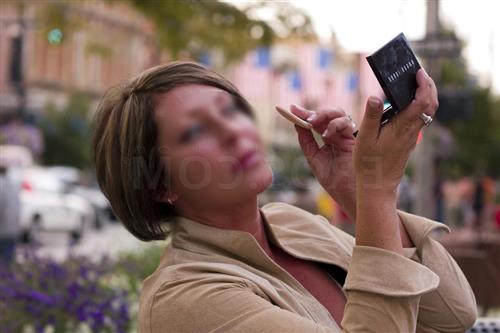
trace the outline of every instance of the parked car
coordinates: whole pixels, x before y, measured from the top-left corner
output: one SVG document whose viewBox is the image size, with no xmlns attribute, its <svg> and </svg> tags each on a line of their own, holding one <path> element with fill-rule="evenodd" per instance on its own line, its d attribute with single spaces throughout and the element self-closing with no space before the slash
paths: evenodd
<svg viewBox="0 0 500 333">
<path fill-rule="evenodd" d="M 30 241 L 34 233 L 40 230 L 47 230 L 68 232 L 74 240 L 80 239 L 85 229 L 94 219 L 94 212 L 90 203 L 83 197 L 70 192 L 68 186 L 51 172 L 44 168 L 40 167 L 32 167 L 28 168 L 10 168 L 9 175 L 18 185 L 20 189 L 21 212 L 20 223 L 22 230 L 23 240 Z"/>
<path fill-rule="evenodd" d="M 92 225 L 97 229 L 99 229 L 109 222 L 116 220 L 114 213 L 113 213 L 109 202 L 99 188 L 92 186 L 83 186 L 82 175 L 80 170 L 76 168 L 68 166 L 53 166 L 46 169 L 66 184 L 70 192 L 81 196 L 87 200 L 92 205 L 94 212 L 94 217 Z"/>
<path fill-rule="evenodd" d="M 8 168 L 13 168 L 28 167 L 33 165 L 33 157 L 31 151 L 27 148 L 23 146 L 17 145 L 0 145 L 0 156 L 1 164 L 10 167 Z"/>
<path fill-rule="evenodd" d="M 98 229 L 102 228 L 106 224 L 117 219 L 116 218 L 112 210 L 109 202 L 102 192 L 98 188 L 82 186 L 75 186 L 72 191 L 76 194 L 81 196 L 89 201 L 93 208 L 94 212 L 94 219 L 93 224 L 94 228 Z"/>
</svg>

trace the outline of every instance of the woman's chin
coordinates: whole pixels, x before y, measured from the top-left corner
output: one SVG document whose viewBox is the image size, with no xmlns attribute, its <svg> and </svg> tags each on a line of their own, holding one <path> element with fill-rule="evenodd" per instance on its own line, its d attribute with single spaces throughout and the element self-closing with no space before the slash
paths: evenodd
<svg viewBox="0 0 500 333">
<path fill-rule="evenodd" d="M 271 167 L 267 164 L 263 164 L 260 171 L 249 177 L 248 182 L 249 189 L 253 191 L 256 195 L 266 190 L 272 183 L 273 175 Z"/>
<path fill-rule="evenodd" d="M 227 192 L 223 195 L 227 195 L 229 191 L 232 198 L 244 196 L 255 196 L 266 190 L 272 183 L 272 179 L 273 175 L 271 167 L 266 163 L 262 163 L 261 165 L 256 166 L 250 170 L 246 170 L 238 175 L 236 176 L 231 176 L 223 179 L 220 184 L 224 184 L 223 186 L 219 186 L 218 189 Z"/>
</svg>

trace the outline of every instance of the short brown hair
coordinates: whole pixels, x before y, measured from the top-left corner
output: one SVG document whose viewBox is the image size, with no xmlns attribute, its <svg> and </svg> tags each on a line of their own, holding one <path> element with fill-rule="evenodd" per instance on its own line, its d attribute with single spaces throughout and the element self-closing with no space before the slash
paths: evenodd
<svg viewBox="0 0 500 333">
<path fill-rule="evenodd" d="M 232 96 L 239 107 L 254 119 L 254 114 L 251 106 L 234 85 L 222 76 L 195 62 L 176 61 L 148 69 L 128 82 L 110 89 L 104 96 L 99 104 L 94 120 L 94 129 L 92 146 L 98 184 L 109 201 L 114 212 L 128 230 L 136 237 L 145 241 L 165 239 L 169 229 L 164 227 L 175 214 L 174 207 L 168 203 L 158 202 L 158 194 L 168 189 L 168 172 L 162 163 L 157 140 L 157 127 L 154 120 L 155 96 L 165 93 L 180 85 L 197 84 L 212 86 L 228 92 Z"/>
</svg>

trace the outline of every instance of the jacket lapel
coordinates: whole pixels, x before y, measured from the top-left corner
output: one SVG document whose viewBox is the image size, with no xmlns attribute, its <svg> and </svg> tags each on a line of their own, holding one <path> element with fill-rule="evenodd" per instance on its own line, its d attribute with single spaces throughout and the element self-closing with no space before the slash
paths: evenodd
<svg viewBox="0 0 500 333">
<path fill-rule="evenodd" d="M 272 236 L 271 241 L 288 253 L 298 258 L 336 265 L 347 271 L 354 243 L 354 238 L 348 234 L 333 226 L 323 217 L 319 215 L 315 215 L 309 212 L 288 204 L 279 202 L 275 202 L 264 205 L 261 209 L 267 223 L 270 227 Z"/>
<path fill-rule="evenodd" d="M 291 205 L 274 201 L 260 208 L 264 223 L 271 232 L 270 241 L 291 255 L 298 258 L 336 265 L 347 271 L 354 242 L 352 237 L 338 229 L 332 227 L 326 219 Z M 270 268 L 269 261 L 253 235 L 245 231 L 216 228 L 181 216 L 176 216 L 176 222 L 172 224 L 172 246 L 201 254 L 215 254 L 232 257 L 260 267 Z"/>
</svg>

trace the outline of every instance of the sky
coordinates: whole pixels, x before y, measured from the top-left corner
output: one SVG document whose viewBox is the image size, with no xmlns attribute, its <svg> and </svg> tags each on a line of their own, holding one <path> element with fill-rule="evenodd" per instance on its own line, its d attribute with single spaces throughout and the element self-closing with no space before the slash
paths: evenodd
<svg viewBox="0 0 500 333">
<path fill-rule="evenodd" d="M 426 2 L 434 0 L 287 0 L 293 5 L 304 10 L 311 18 L 316 31 L 323 40 L 327 41 L 334 31 L 341 47 L 348 51 L 370 53 L 376 50 L 399 33 L 403 31 L 409 40 L 417 40 L 423 38 L 425 34 L 426 14 Z M 476 76 L 481 84 L 485 86 L 492 86 L 496 94 L 500 95 L 500 0 L 440 0 L 440 17 L 443 26 L 454 28 L 460 38 L 464 40 L 466 44 L 463 54 L 467 61 L 470 72 Z M 249 1 L 244 1 L 234 1 L 237 5 Z"/>
</svg>

